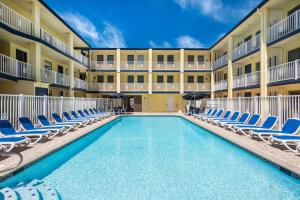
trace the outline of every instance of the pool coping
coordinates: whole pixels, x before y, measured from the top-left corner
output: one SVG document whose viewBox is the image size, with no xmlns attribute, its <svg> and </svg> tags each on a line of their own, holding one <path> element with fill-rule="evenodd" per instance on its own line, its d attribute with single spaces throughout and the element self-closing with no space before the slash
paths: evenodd
<svg viewBox="0 0 300 200">
<path fill-rule="evenodd" d="M 36 162 L 40 160 L 54 152 L 55 152 L 76 141 L 88 134 L 99 128 L 104 126 L 109 123 L 119 118 L 121 116 L 113 116 L 108 118 L 107 118 L 92 124 L 88 125 L 87 126 L 68 133 L 61 136 L 55 137 L 53 139 L 46 141 L 42 143 L 38 143 L 32 146 L 32 147 L 20 152 L 16 149 L 14 153 L 19 155 L 22 159 L 18 166 L 13 167 L 18 161 L 20 157 L 12 156 L 7 158 L 0 161 L 0 171 L 2 166 L 5 166 L 5 168 L 12 168 L 6 171 L 0 172 L 0 181 L 3 181 L 12 176 L 20 172 L 29 167 Z"/>
</svg>

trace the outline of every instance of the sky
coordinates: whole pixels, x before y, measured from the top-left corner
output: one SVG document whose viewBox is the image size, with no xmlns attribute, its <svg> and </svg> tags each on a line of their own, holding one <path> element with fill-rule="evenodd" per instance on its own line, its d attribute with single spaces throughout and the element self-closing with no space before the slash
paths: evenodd
<svg viewBox="0 0 300 200">
<path fill-rule="evenodd" d="M 83 0 L 43 0 L 53 9 L 87 41 L 89 42 L 92 47 L 105 48 L 208 48 L 212 45 L 225 34 L 255 7 L 262 1 L 260 0 Z"/>
</svg>

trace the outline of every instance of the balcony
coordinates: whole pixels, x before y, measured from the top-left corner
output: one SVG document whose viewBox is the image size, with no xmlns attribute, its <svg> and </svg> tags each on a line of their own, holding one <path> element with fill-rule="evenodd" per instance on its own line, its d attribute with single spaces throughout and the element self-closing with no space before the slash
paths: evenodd
<svg viewBox="0 0 300 200">
<path fill-rule="evenodd" d="M 29 20 L 15 11 L 6 6 L 2 3 L 0 1 L 0 22 L 4 23 L 5 24 L 11 28 L 29 35 L 33 35 L 33 23 Z"/>
<path fill-rule="evenodd" d="M 234 49 L 233 52 L 233 60 L 236 60 L 260 49 L 260 35 L 258 35 L 256 36 L 250 40 L 245 42 L 239 46 Z"/>
<path fill-rule="evenodd" d="M 57 71 L 50 70 L 43 68 L 41 68 L 41 81 L 54 84 L 68 87 L 70 85 L 69 80 L 69 76 L 61 73 L 55 72 Z"/>
<path fill-rule="evenodd" d="M 233 88 L 238 88 L 251 86 L 255 85 L 259 85 L 260 83 L 260 72 L 258 71 L 255 72 L 246 74 L 238 76 L 233 78 Z"/>
<path fill-rule="evenodd" d="M 89 83 L 88 86 L 88 91 L 95 91 L 110 92 L 115 92 L 117 90 L 117 86 L 116 83 Z"/>
<path fill-rule="evenodd" d="M 91 69 L 93 70 L 108 71 L 116 71 L 117 67 L 115 62 L 113 61 L 91 61 Z"/>
<path fill-rule="evenodd" d="M 214 83 L 215 85 L 215 91 L 220 91 L 229 89 L 228 88 L 228 81 L 226 80 L 221 80 L 223 81 L 219 81 Z"/>
<path fill-rule="evenodd" d="M 279 65 L 272 67 L 271 66 L 268 70 L 268 73 L 269 83 L 273 83 L 283 81 L 296 80 L 300 79 L 300 61 L 299 59 L 297 60 Z"/>
<path fill-rule="evenodd" d="M 213 67 L 214 65 L 214 69 L 217 69 L 222 67 L 228 64 L 228 55 L 226 55 L 228 54 L 224 55 L 216 60 L 215 61 Z"/>
<path fill-rule="evenodd" d="M 178 62 L 160 62 L 154 61 L 153 64 L 153 68 L 151 69 L 158 71 L 179 71 L 180 69 L 180 63 Z"/>
<path fill-rule="evenodd" d="M 126 92 L 143 92 L 148 91 L 148 83 L 121 83 L 121 91 Z"/>
<path fill-rule="evenodd" d="M 79 78 L 74 78 L 74 88 L 86 90 L 87 88 L 87 82 L 85 80 L 77 79 Z"/>
<path fill-rule="evenodd" d="M 82 63 L 87 66 L 88 64 L 88 58 L 83 55 L 82 54 L 75 51 L 73 51 L 73 57 L 78 61 Z"/>
<path fill-rule="evenodd" d="M 148 72 L 149 68 L 149 62 L 141 61 L 121 61 L 120 66 L 121 70 L 147 70 Z"/>
<path fill-rule="evenodd" d="M 210 62 L 185 62 L 184 69 L 186 71 L 200 71 L 205 70 L 203 71 L 210 70 L 211 70 L 211 66 Z"/>
<path fill-rule="evenodd" d="M 270 43 L 282 38 L 283 38 L 289 34 L 290 34 L 299 30 L 300 28 L 300 10 L 297 10 L 296 12 L 285 18 L 268 28 L 268 43 Z"/>
<path fill-rule="evenodd" d="M 153 83 L 152 88 L 153 91 L 157 91 L 172 92 L 178 92 L 179 90 L 179 84 L 177 83 Z"/>
<path fill-rule="evenodd" d="M 192 92 L 202 91 L 209 92 L 211 88 L 211 84 L 209 83 L 185 83 L 184 86 L 184 90 L 187 91 L 194 91 Z"/>
<path fill-rule="evenodd" d="M 0 73 L 7 74 L 14 77 L 19 78 L 32 79 L 32 65 L 28 63 L 23 62 L 7 56 L 3 54 L 0 54 Z"/>
</svg>

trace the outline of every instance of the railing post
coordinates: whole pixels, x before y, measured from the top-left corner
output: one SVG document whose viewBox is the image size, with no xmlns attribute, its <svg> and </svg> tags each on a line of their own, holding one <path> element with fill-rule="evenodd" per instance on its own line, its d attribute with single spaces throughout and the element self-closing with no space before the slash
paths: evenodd
<svg viewBox="0 0 300 200">
<path fill-rule="evenodd" d="M 46 111 L 47 113 L 47 97 L 45 94 L 43 97 L 43 115 L 47 116 L 45 115 L 47 115 Z"/>
<path fill-rule="evenodd" d="M 299 79 L 298 78 L 298 61 L 300 60 L 296 60 L 294 61 L 295 63 L 294 67 L 295 65 L 295 80 Z"/>
<path fill-rule="evenodd" d="M 254 98 L 254 114 L 258 114 L 258 98 L 256 95 Z"/>
<path fill-rule="evenodd" d="M 23 94 L 21 94 L 19 95 L 18 108 L 18 118 L 22 116 L 23 116 L 24 112 L 24 98 Z"/>
<path fill-rule="evenodd" d="M 282 96 L 280 95 L 278 95 L 276 99 L 277 106 L 278 112 L 277 114 L 278 118 L 278 123 L 280 127 L 282 123 L 283 118 L 282 120 L 283 117 L 282 114 L 282 105 L 281 107 L 282 103 L 281 105 Z"/>
</svg>

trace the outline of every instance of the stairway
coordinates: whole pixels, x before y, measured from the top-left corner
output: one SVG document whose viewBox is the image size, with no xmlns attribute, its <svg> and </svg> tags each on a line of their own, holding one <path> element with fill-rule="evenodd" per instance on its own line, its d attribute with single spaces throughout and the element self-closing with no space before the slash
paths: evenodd
<svg viewBox="0 0 300 200">
<path fill-rule="evenodd" d="M 9 187 L 4 188 L 0 190 L 0 200 L 61 200 L 61 198 L 58 192 L 53 188 L 47 185 L 42 181 L 38 180 L 32 180 L 31 182 L 27 183 L 20 183 L 14 187 L 9 188 Z"/>
</svg>

